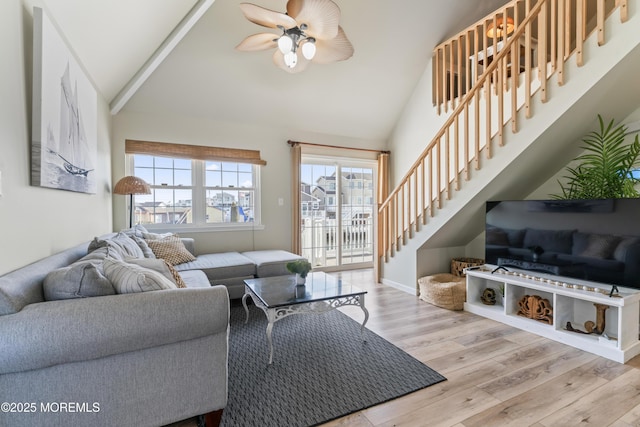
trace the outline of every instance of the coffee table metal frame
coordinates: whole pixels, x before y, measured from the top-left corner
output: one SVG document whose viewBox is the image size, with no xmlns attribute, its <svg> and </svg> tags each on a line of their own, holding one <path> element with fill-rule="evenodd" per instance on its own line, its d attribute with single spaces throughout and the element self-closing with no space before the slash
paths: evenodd
<svg viewBox="0 0 640 427">
<path fill-rule="evenodd" d="M 368 291 L 363 291 L 354 295 L 341 296 L 313 301 L 306 301 L 289 305 L 270 307 L 263 303 L 261 299 L 255 294 L 248 284 L 245 283 L 245 293 L 242 298 L 242 303 L 246 313 L 245 325 L 248 321 L 249 317 L 249 311 L 246 301 L 248 297 L 251 297 L 254 304 L 265 312 L 268 322 L 266 332 L 269 350 L 269 364 L 273 363 L 273 347 L 272 334 L 273 326 L 277 321 L 294 314 L 322 314 L 344 306 L 357 306 L 361 308 L 364 313 L 364 319 L 361 325 L 361 339 L 366 342 L 366 338 L 364 333 L 366 324 L 369 317 L 369 313 L 365 306 L 365 295 Z"/>
</svg>

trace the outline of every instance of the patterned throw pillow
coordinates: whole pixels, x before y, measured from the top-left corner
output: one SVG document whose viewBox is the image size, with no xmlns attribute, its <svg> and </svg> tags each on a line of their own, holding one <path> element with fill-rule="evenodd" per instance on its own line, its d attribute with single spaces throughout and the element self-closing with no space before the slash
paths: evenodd
<svg viewBox="0 0 640 427">
<path fill-rule="evenodd" d="M 116 292 L 120 294 L 142 292 L 177 288 L 174 283 L 160 273 L 134 264 L 129 264 L 125 262 L 110 258 L 105 258 L 103 265 L 103 269 L 107 278 L 110 280 Z"/>
<path fill-rule="evenodd" d="M 593 234 L 589 236 L 587 246 L 580 256 L 606 259 L 611 258 L 616 247 L 620 241 L 620 237 L 617 236 Z"/>
<path fill-rule="evenodd" d="M 177 288 L 185 288 L 187 287 L 183 279 L 173 266 L 163 259 L 147 258 L 140 259 L 132 258 L 128 258 L 124 261 L 131 264 L 135 264 L 158 272 L 176 284 Z"/>
<path fill-rule="evenodd" d="M 187 262 L 195 261 L 197 259 L 186 248 L 180 239 L 178 235 L 173 235 L 157 240 L 148 240 L 147 242 L 156 257 L 166 260 L 170 265 L 175 265 Z"/>
</svg>

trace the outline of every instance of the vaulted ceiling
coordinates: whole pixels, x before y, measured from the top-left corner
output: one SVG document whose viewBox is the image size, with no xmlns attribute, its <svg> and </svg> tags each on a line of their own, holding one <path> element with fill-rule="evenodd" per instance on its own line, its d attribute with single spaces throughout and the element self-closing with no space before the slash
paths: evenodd
<svg viewBox="0 0 640 427">
<path fill-rule="evenodd" d="M 354 57 L 346 61 L 325 65 L 313 64 L 301 74 L 289 74 L 272 65 L 271 51 L 246 53 L 235 50 L 235 46 L 247 35 L 262 32 L 263 28 L 244 19 L 239 7 L 240 0 L 216 0 L 120 110 L 202 118 L 219 121 L 292 128 L 306 131 L 376 140 L 387 139 L 412 92 L 425 70 L 436 45 L 504 4 L 504 0 L 335 0 L 342 10 L 341 24 L 355 49 Z M 61 30 L 107 102 L 112 102 L 198 1 L 193 0 L 44 0 L 46 10 Z M 258 5 L 281 12 L 286 10 L 286 0 L 253 0 Z"/>
</svg>

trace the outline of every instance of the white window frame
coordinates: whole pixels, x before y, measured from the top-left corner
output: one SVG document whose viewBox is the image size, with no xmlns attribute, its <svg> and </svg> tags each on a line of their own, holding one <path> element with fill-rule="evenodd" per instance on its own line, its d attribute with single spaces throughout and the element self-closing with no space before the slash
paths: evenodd
<svg viewBox="0 0 640 427">
<path fill-rule="evenodd" d="M 193 224 L 143 224 L 145 228 L 151 231 L 194 232 L 235 231 L 261 230 L 265 228 L 261 221 L 261 192 L 260 165 L 236 161 L 220 160 L 226 163 L 236 163 L 249 164 L 252 168 L 254 199 L 254 222 L 238 223 L 225 222 L 219 223 L 206 223 L 206 190 L 211 187 L 205 187 L 206 180 L 205 171 L 206 160 L 190 159 L 192 166 L 192 198 Z M 135 166 L 134 161 L 135 154 L 126 154 L 125 164 L 129 175 L 134 175 Z M 151 188 L 174 189 L 185 188 L 180 186 L 167 186 L 153 185 L 149 184 Z M 228 187 L 230 191 L 243 190 L 239 187 Z M 154 156 L 159 157 L 178 158 L 169 156 Z M 127 209 L 127 219 L 129 214 Z"/>
</svg>

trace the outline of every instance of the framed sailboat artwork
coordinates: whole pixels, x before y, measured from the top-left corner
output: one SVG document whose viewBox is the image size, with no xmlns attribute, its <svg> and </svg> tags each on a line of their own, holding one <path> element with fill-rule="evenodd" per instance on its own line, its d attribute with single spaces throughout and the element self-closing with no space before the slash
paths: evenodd
<svg viewBox="0 0 640 427">
<path fill-rule="evenodd" d="M 34 7 L 34 46 L 32 156 L 31 184 L 37 186 L 86 193 L 96 194 L 97 132 L 97 92 L 54 25 L 41 8 Z"/>
</svg>

